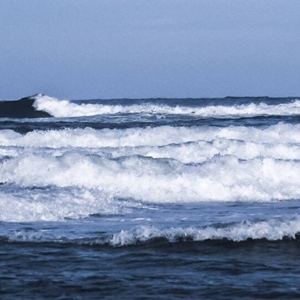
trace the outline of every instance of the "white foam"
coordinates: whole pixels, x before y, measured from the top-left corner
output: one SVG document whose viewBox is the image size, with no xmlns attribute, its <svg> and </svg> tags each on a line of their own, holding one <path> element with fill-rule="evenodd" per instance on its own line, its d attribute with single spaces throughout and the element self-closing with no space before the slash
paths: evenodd
<svg viewBox="0 0 300 300">
<path fill-rule="evenodd" d="M 299 179 L 300 169 L 300 125 L 279 124 L 265 128 L 235 127 L 220 128 L 208 127 L 196 128 L 171 127 L 167 126 L 155 128 L 115 130 L 72 129 L 43 131 L 35 131 L 22 135 L 10 130 L 0 130 L 0 182 L 5 184 L 0 195 L 0 220 L 60 220 L 66 217 L 76 218 L 95 213 L 116 212 L 120 208 L 115 199 L 123 198 L 152 203 L 175 203 L 217 201 L 271 201 L 300 199 Z M 4 191 L 7 185 L 25 188 L 31 192 L 21 195 Z M 43 188 L 43 193 L 34 193 L 31 188 Z M 56 189 L 53 193 L 48 187 Z M 43 201 L 44 197 L 51 200 Z"/>
<path fill-rule="evenodd" d="M 76 152 L 72 152 L 57 156 L 52 156 L 25 154 L 3 161 L 0 165 L 0 182 L 15 184 L 25 187 L 38 186 L 77 187 L 87 189 L 95 189 L 104 192 L 111 197 L 131 198 L 148 202 L 180 203 L 187 202 L 218 201 L 269 201 L 294 199 L 300 197 L 299 183 L 300 161 L 293 161 L 277 160 L 269 158 L 258 158 L 246 161 L 242 161 L 232 156 L 216 157 L 202 164 L 192 164 L 186 165 L 170 159 L 156 159 L 138 156 L 132 156 L 115 159 L 111 159 L 95 155 L 89 156 Z"/>
<path fill-rule="evenodd" d="M 117 231 L 114 233 L 106 232 L 102 232 L 100 236 L 93 233 L 88 234 L 84 231 L 81 239 L 80 234 L 68 230 L 56 232 L 55 230 L 39 229 L 32 230 L 24 229 L 11 229 L 8 231 L 2 228 L 0 232 L 0 236 L 7 239 L 12 242 L 50 242 L 71 243 L 83 245 L 110 245 L 116 247 L 132 245 L 148 242 L 158 239 L 164 239 L 171 243 L 189 241 L 198 242 L 212 240 L 227 240 L 236 242 L 240 242 L 248 240 L 258 240 L 265 239 L 271 241 L 279 241 L 287 238 L 296 239 L 300 231 L 300 220 L 296 219 L 285 221 L 271 219 L 267 221 L 254 222 L 246 221 L 218 227 L 212 225 L 204 227 L 175 227 L 161 228 L 154 226 L 148 226 L 142 225 L 129 229 Z"/>
<path fill-rule="evenodd" d="M 115 129 L 94 130 L 89 128 L 41 131 L 35 131 L 22 135 L 10 130 L 0 130 L 0 156 L 15 156 L 26 151 L 46 153 L 52 151 L 59 155 L 67 151 L 76 151 L 81 153 L 102 155 L 114 158 L 122 156 L 140 155 L 155 158 L 168 158 L 177 160 L 183 163 L 201 163 L 211 159 L 216 156 L 224 156 L 229 155 L 241 159 L 268 158 L 290 160 L 297 160 L 300 156 L 300 125 L 280 124 L 264 128 L 239 127 L 217 128 L 212 127 L 196 128 L 173 127 L 167 126 L 152 128 L 139 128 L 119 130 Z"/>
<path fill-rule="evenodd" d="M 74 188 L 59 189 L 51 188 L 44 188 L 46 189 L 41 189 L 18 192 L 15 191 L 10 193 L 0 192 L 0 221 L 13 222 L 53 221 L 62 221 L 68 218 L 75 219 L 88 216 L 95 213 L 104 214 L 109 214 L 120 213 L 123 209 L 121 204 L 107 196 L 99 190 L 95 191 L 91 190 Z"/>
<path fill-rule="evenodd" d="M 171 242 L 175 242 L 179 240 L 191 240 L 195 241 L 216 240 L 227 239 L 233 241 L 240 242 L 249 239 L 257 240 L 260 239 L 265 239 L 273 241 L 280 240 L 287 237 L 290 238 L 295 238 L 300 231 L 300 220 L 294 220 L 288 221 L 268 220 L 270 221 L 255 222 L 244 222 L 221 228 L 212 227 L 212 226 L 201 228 L 192 227 L 184 228 L 179 227 L 175 228 L 160 229 L 153 226 L 140 226 L 131 230 L 123 230 L 119 233 L 115 233 L 109 241 L 110 245 L 117 246 L 131 245 L 152 240 L 156 238 L 164 238 Z M 102 243 L 102 240 L 97 242 Z"/>
<path fill-rule="evenodd" d="M 59 100 L 55 98 L 39 94 L 35 98 L 34 107 L 38 110 L 44 111 L 55 117 L 72 117 L 89 116 L 106 114 L 133 113 L 162 114 L 197 115 L 205 117 L 224 117 L 228 116 L 235 117 L 243 117 L 267 115 L 273 115 L 277 116 L 288 115 L 296 115 L 300 114 L 300 101 L 296 100 L 292 102 L 273 105 L 269 105 L 264 103 L 229 106 L 224 106 L 220 105 L 216 106 L 195 107 L 181 106 L 156 105 L 152 103 L 137 105 L 126 105 L 128 106 L 118 105 L 90 104 L 80 104 L 66 100 Z"/>
</svg>

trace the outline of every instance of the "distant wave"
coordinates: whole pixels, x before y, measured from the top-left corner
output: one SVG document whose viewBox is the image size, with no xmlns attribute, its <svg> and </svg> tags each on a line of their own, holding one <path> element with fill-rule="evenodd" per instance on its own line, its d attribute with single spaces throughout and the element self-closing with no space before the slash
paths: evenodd
<svg viewBox="0 0 300 300">
<path fill-rule="evenodd" d="M 224 118 L 225 117 L 234 117 L 238 118 L 243 117 L 270 116 L 300 115 L 300 100 L 296 100 L 289 102 L 270 105 L 262 102 L 245 104 L 225 105 L 189 106 L 169 105 L 146 100 L 139 104 L 129 104 L 125 105 L 111 104 L 107 101 L 108 104 L 90 103 L 78 103 L 67 100 L 59 100 L 55 98 L 39 94 L 34 97 L 34 106 L 37 111 L 43 111 L 55 117 L 63 118 L 66 117 L 74 117 L 89 116 L 111 114 L 127 114 L 131 113 L 154 114 L 162 114 L 193 115 L 207 118 L 212 117 Z"/>
<path fill-rule="evenodd" d="M 48 113 L 44 111 L 40 111 L 35 109 L 34 104 L 36 100 L 35 101 L 35 96 L 31 96 L 33 97 L 26 97 L 16 101 L 0 101 L 0 118 L 41 118 L 50 117 L 52 116 Z"/>
<path fill-rule="evenodd" d="M 64 100 L 60 100 L 56 98 L 41 94 L 26 97 L 16 101 L 0 101 L 0 118 L 35 118 L 54 117 L 59 118 L 82 117 L 101 115 L 126 114 L 144 114 L 192 115 L 207 118 L 238 118 L 264 116 L 281 116 L 300 115 L 300 100 L 296 100 L 283 103 L 279 103 L 270 105 L 263 102 L 241 104 L 223 105 L 219 103 L 216 105 L 168 105 L 166 100 L 162 104 L 152 99 L 142 101 L 138 104 L 134 101 L 135 104 L 130 104 L 130 102 L 119 104 L 114 102 L 106 101 L 106 104 L 100 103 L 84 103 L 76 101 Z M 229 101 L 228 98 L 224 98 L 224 101 Z"/>
</svg>

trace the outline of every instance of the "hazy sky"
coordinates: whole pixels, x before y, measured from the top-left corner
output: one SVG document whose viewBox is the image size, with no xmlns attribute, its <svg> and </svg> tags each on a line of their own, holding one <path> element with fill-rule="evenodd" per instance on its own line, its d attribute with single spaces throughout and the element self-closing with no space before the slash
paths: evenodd
<svg viewBox="0 0 300 300">
<path fill-rule="evenodd" d="M 13 99 L 41 92 L 54 97 L 72 99 L 107 98 L 190 97 L 221 97 L 229 95 L 239 95 L 300 96 L 300 0 L 137 0 L 0 0 L 0 99 Z"/>
</svg>

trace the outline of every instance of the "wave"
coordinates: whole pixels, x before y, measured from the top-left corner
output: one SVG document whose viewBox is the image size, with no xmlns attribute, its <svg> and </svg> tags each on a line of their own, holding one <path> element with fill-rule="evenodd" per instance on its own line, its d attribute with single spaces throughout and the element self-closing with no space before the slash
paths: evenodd
<svg viewBox="0 0 300 300">
<path fill-rule="evenodd" d="M 55 231 L 48 230 L 18 229 L 7 232 L 0 232 L 0 240 L 12 242 L 27 242 L 46 243 L 44 242 L 66 243 L 90 246 L 109 246 L 118 247 L 134 245 L 139 245 L 163 243 L 189 243 L 193 242 L 222 241 L 240 242 L 249 241 L 259 241 L 263 240 L 270 241 L 298 240 L 300 235 L 300 220 L 298 219 L 287 221 L 273 220 L 254 222 L 246 221 L 229 225 L 223 224 L 222 226 L 190 227 L 180 227 L 160 228 L 153 226 L 147 226 L 143 225 L 127 230 L 123 230 L 114 233 L 104 232 L 89 237 L 79 238 L 73 235 L 69 236 L 65 232 L 65 235 L 56 235 Z"/>
<path fill-rule="evenodd" d="M 67 129 L 59 131 L 35 131 L 22 135 L 10 130 L 0 130 L 0 179 L 1 185 L 0 220 L 60 220 L 66 218 L 79 218 L 98 213 L 119 213 L 137 203 L 163 203 L 241 202 L 274 202 L 300 198 L 299 182 L 300 164 L 300 125 L 280 124 L 264 128 L 238 127 L 216 128 L 193 128 L 169 127 L 119 130 Z M 16 192 L 19 186 L 23 193 Z"/>
<path fill-rule="evenodd" d="M 26 97 L 16 101 L 1 101 L 0 104 L 0 118 L 41 118 L 50 117 L 52 116 L 48 113 L 44 111 L 34 109 L 36 99 L 35 96 L 31 96 L 33 97 Z"/>
<path fill-rule="evenodd" d="M 285 238 L 295 239 L 299 237 L 300 224 L 299 220 L 290 221 L 286 222 L 274 220 L 266 221 L 254 223 L 248 221 L 228 226 L 224 226 L 220 228 L 211 226 L 203 228 L 190 227 L 186 228 L 177 228 L 159 229 L 155 227 L 147 226 L 141 226 L 132 230 L 123 230 L 120 232 L 113 235 L 108 242 L 110 244 L 116 246 L 120 246 L 144 243 L 158 238 L 166 240 L 170 242 L 191 241 L 197 242 L 197 241 L 220 240 L 227 240 L 237 242 L 245 241 L 249 239 L 256 240 L 267 239 L 265 240 L 274 241 L 281 240 Z"/>
<path fill-rule="evenodd" d="M 40 131 L 33 131 L 26 134 L 21 134 L 11 130 L 0 130 L 0 157 L 13 156 L 18 156 L 24 153 L 24 149 L 31 152 L 48 154 L 52 151 L 58 155 L 68 151 L 77 151 L 83 154 L 95 154 L 106 157 L 115 158 L 136 155 L 153 158 L 164 158 L 173 159 L 183 163 L 202 163 L 216 157 L 229 155 L 244 160 L 258 158 L 267 158 L 287 160 L 297 160 L 300 155 L 300 125 L 279 124 L 268 127 L 258 128 L 238 126 L 232 126 L 224 128 L 208 127 L 177 127 L 165 126 L 153 128 L 109 129 L 95 130 L 90 128 L 80 129 L 71 129 Z"/>
<path fill-rule="evenodd" d="M 3 160 L 0 165 L 0 180 L 3 190 L 8 185 L 16 185 L 28 189 L 37 187 L 44 188 L 51 186 L 62 188 L 76 187 L 85 190 L 97 191 L 100 196 L 99 203 L 101 203 L 101 194 L 106 195 L 114 199 L 122 198 L 149 203 L 182 203 L 216 201 L 226 202 L 231 201 L 247 202 L 252 201 L 262 201 L 266 202 L 283 200 L 300 199 L 299 183 L 300 161 L 280 160 L 268 158 L 257 158 L 245 161 L 232 156 L 216 157 L 204 163 L 198 164 L 183 164 L 177 161 L 169 159 L 155 159 L 147 157 L 137 156 L 122 157 L 115 159 L 107 158 L 95 155 L 86 155 L 79 153 L 67 153 L 60 155 L 34 155 L 26 153 L 19 156 Z M 99 212 L 101 205 L 94 212 Z M 62 208 L 64 203 L 59 203 Z"/>
<path fill-rule="evenodd" d="M 300 100 L 295 100 L 291 102 L 270 105 L 265 103 L 255 103 L 228 105 L 220 105 L 192 106 L 157 104 L 152 101 L 146 101 L 146 100 L 139 104 L 133 105 L 128 104 L 124 105 L 102 104 L 88 104 L 72 102 L 68 100 L 59 100 L 55 98 L 39 94 L 40 95 L 35 96 L 34 106 L 36 110 L 45 112 L 57 118 L 76 117 L 113 114 L 131 114 L 135 113 L 142 114 L 164 114 L 187 115 L 192 115 L 204 117 L 216 117 L 220 118 L 227 117 L 244 117 L 267 116 L 279 116 L 300 115 Z"/>
<path fill-rule="evenodd" d="M 0 101 L 0 118 L 40 118 L 51 117 L 62 118 L 83 117 L 101 115 L 130 114 L 163 115 L 187 115 L 208 118 L 224 118 L 228 117 L 233 118 L 253 117 L 262 116 L 289 116 L 300 115 L 300 100 L 295 100 L 282 103 L 272 104 L 271 105 L 263 102 L 252 102 L 244 104 L 238 104 L 234 101 L 228 105 L 228 97 L 223 99 L 227 105 L 223 105 L 219 102 L 213 105 L 206 101 L 202 103 L 198 101 L 193 103 L 187 102 L 192 105 L 182 105 L 183 101 L 175 106 L 172 100 L 161 103 L 152 99 L 140 101 L 138 104 L 130 104 L 130 102 L 137 102 L 133 100 L 125 103 L 120 100 L 118 105 L 113 101 L 105 101 L 105 104 L 95 103 L 84 103 L 76 101 L 62 100 L 42 94 L 38 94 L 33 96 L 23 98 L 17 101 Z M 252 98 L 256 101 L 261 98 Z"/>
</svg>

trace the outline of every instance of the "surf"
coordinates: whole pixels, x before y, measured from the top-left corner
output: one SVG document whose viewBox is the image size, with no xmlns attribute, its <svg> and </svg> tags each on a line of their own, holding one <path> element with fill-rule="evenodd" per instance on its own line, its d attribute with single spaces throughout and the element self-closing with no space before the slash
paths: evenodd
<svg viewBox="0 0 300 300">
<path fill-rule="evenodd" d="M 100 103 L 88 103 L 66 100 L 61 100 L 45 95 L 39 94 L 33 97 L 34 101 L 33 105 L 36 110 L 48 113 L 52 116 L 59 118 L 64 118 L 103 115 L 130 114 L 171 115 L 184 115 L 199 116 L 207 118 L 224 118 L 228 117 L 235 118 L 266 116 L 277 116 L 300 115 L 300 100 L 294 99 L 289 99 L 288 103 L 284 102 L 282 103 L 277 100 L 274 104 L 270 104 L 272 99 L 256 97 L 247 99 L 245 104 L 245 98 L 240 98 L 241 105 L 234 96 L 215 100 L 216 104 L 210 105 L 207 99 L 198 99 L 182 101 L 178 106 L 178 99 L 140 99 L 139 103 L 132 105 L 129 100 L 109 101 L 100 101 Z"/>
</svg>

